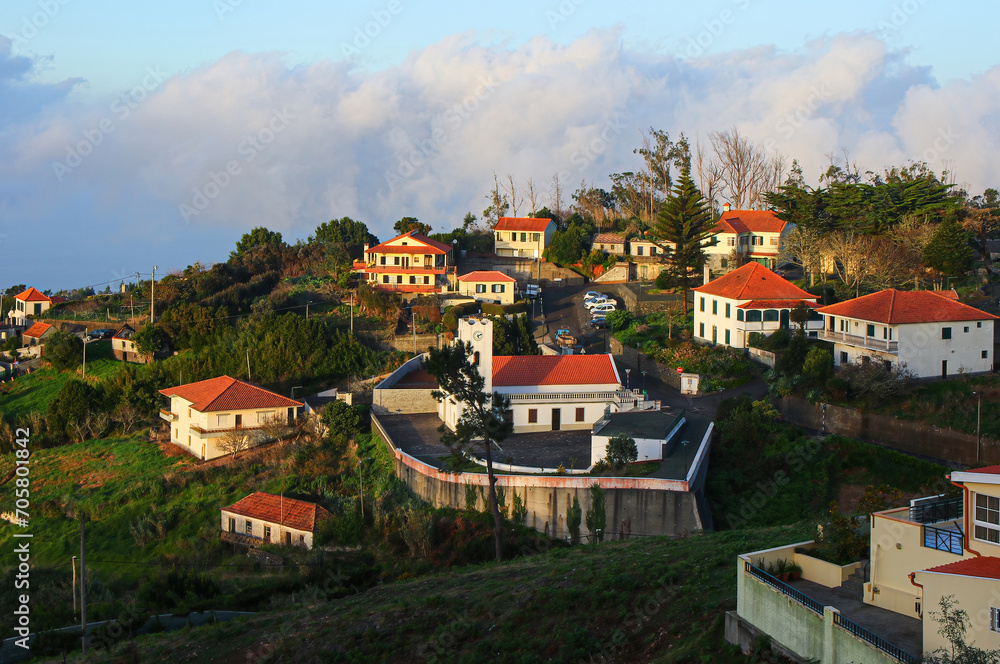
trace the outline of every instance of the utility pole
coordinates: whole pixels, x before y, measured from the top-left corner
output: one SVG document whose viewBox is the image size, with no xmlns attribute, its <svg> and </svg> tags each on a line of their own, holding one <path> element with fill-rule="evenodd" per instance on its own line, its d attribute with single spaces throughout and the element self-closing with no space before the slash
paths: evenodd
<svg viewBox="0 0 1000 664">
<path fill-rule="evenodd" d="M 73 581 L 72 585 L 73 605 L 73 613 L 74 617 L 76 616 L 77 606 L 77 586 L 76 563 L 77 556 L 73 556 L 71 561 L 72 567 L 72 577 Z"/>
<path fill-rule="evenodd" d="M 85 528 L 86 514 L 81 512 L 80 533 L 80 562 L 81 572 L 80 576 L 81 612 L 82 638 L 82 651 L 85 656 L 87 652 L 87 628 L 86 605 L 86 584 L 85 561 Z"/>
<path fill-rule="evenodd" d="M 86 360 L 86 350 L 87 344 L 86 337 L 84 337 L 83 342 L 83 364 L 82 371 L 83 377 L 85 380 Z"/>
<path fill-rule="evenodd" d="M 251 374 L 250 363 L 249 355 L 249 351 L 247 348 L 246 353 L 247 364 L 248 374 L 248 381 L 252 380 Z"/>
<path fill-rule="evenodd" d="M 411 326 L 413 330 L 414 356 L 416 356 L 417 352 L 416 327 L 415 318 L 412 314 L 412 309 L 411 311 Z"/>
<path fill-rule="evenodd" d="M 352 290 L 351 294 L 350 315 L 350 331 L 352 335 L 354 331 L 353 320 L 354 295 Z"/>
<path fill-rule="evenodd" d="M 131 318 L 130 324 L 135 324 L 134 300 L 133 298 L 135 289 L 137 289 L 139 285 L 139 274 L 137 271 L 135 274 L 136 279 L 136 283 L 135 287 L 130 294 L 130 298 Z"/>
<path fill-rule="evenodd" d="M 155 289 L 155 272 L 158 266 L 154 265 L 153 267 L 151 283 L 151 298 L 150 319 L 150 323 L 154 322 L 155 301 L 155 297 L 154 293 Z"/>
</svg>

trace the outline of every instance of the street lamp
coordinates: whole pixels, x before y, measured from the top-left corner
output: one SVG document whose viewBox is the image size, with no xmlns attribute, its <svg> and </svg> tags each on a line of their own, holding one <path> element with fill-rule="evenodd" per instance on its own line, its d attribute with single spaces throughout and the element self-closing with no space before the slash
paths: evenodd
<svg viewBox="0 0 1000 664">
<path fill-rule="evenodd" d="M 642 389 L 645 394 L 645 377 L 647 373 L 646 371 L 641 371 L 642 377 Z"/>
<path fill-rule="evenodd" d="M 685 479 L 687 477 L 688 467 L 688 446 L 690 441 L 684 440 L 686 441 L 682 441 L 682 445 L 684 452 L 684 465 L 682 471 Z"/>
<path fill-rule="evenodd" d="M 626 383 L 625 388 L 627 392 L 629 388 L 629 376 L 631 369 L 626 368 Z"/>
</svg>

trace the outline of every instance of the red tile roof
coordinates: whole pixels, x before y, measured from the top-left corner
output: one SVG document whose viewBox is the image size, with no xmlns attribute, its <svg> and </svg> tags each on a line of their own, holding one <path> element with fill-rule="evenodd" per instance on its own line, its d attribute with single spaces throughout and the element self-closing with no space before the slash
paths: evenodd
<svg viewBox="0 0 1000 664">
<path fill-rule="evenodd" d="M 522 218 L 502 217 L 494 228 L 494 230 L 503 231 L 521 231 L 544 232 L 552 220 L 548 218 Z"/>
<path fill-rule="evenodd" d="M 593 242 L 595 244 L 625 244 L 625 236 L 611 233 L 602 233 L 595 236 Z"/>
<path fill-rule="evenodd" d="M 706 284 L 692 289 L 698 292 L 738 300 L 806 300 L 815 301 L 817 297 L 787 281 L 759 263 L 751 262 Z"/>
<path fill-rule="evenodd" d="M 302 403 L 245 382 L 226 376 L 215 378 L 161 390 L 160 393 L 169 397 L 177 396 L 191 402 L 191 409 L 201 412 L 214 412 L 266 408 L 299 407 Z"/>
<path fill-rule="evenodd" d="M 516 282 L 516 280 L 508 275 L 498 271 L 474 271 L 458 277 L 458 281 L 463 282 Z"/>
<path fill-rule="evenodd" d="M 983 320 L 996 319 L 996 316 L 952 300 L 933 291 L 902 291 L 894 289 L 889 289 L 821 308 L 818 313 L 853 318 L 886 324 L 899 324 Z"/>
<path fill-rule="evenodd" d="M 51 302 L 51 299 L 33 287 L 29 287 L 28 289 L 15 296 L 17 300 L 26 301 L 44 301 Z"/>
<path fill-rule="evenodd" d="M 621 384 L 613 361 L 610 355 L 561 355 L 559 356 L 493 356 L 493 387 L 545 385 L 582 385 Z"/>
<path fill-rule="evenodd" d="M 743 233 L 749 232 L 756 233 L 781 233 L 789 223 L 778 218 L 774 212 L 766 210 L 732 210 L 723 213 L 712 233 L 728 232 Z"/>
<path fill-rule="evenodd" d="M 117 332 L 113 335 L 112 339 L 123 339 L 128 340 L 136 332 L 130 325 L 126 323 L 119 328 Z"/>
<path fill-rule="evenodd" d="M 736 309 L 763 309 L 786 308 L 792 308 L 804 302 L 808 307 L 817 308 L 821 306 L 812 301 L 800 300 L 754 300 L 737 305 Z"/>
<path fill-rule="evenodd" d="M 36 322 L 23 332 L 22 336 L 34 338 L 40 338 L 53 327 L 51 325 L 40 322 Z"/>
<path fill-rule="evenodd" d="M 284 525 L 292 529 L 303 531 L 312 532 L 319 521 L 332 516 L 327 510 L 318 505 L 303 501 L 261 492 L 256 492 L 220 510 L 276 524 Z"/>
<path fill-rule="evenodd" d="M 975 469 L 970 469 L 961 472 L 970 473 L 993 474 L 1000 474 L 1000 465 L 992 465 L 984 467 Z"/>
<path fill-rule="evenodd" d="M 1000 558 L 989 556 L 979 556 L 929 568 L 923 571 L 981 578 L 1000 579 Z"/>
<path fill-rule="evenodd" d="M 427 237 L 418 233 L 414 230 L 391 239 L 368 249 L 366 253 L 411 253 L 434 254 L 444 254 L 451 251 L 451 247 L 445 244 Z M 420 243 L 425 246 L 393 246 L 388 243 L 407 237 Z"/>
</svg>

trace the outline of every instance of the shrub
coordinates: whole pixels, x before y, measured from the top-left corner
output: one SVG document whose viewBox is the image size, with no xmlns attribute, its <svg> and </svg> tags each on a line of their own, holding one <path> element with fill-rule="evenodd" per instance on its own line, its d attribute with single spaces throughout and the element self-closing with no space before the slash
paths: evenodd
<svg viewBox="0 0 1000 664">
<path fill-rule="evenodd" d="M 359 432 L 361 424 L 361 410 L 342 401 L 338 400 L 328 404 L 322 415 L 322 422 L 328 427 L 328 437 L 349 437 Z"/>
<path fill-rule="evenodd" d="M 580 539 L 580 528 L 582 516 L 582 510 L 578 498 L 574 495 L 572 504 L 568 507 L 566 520 L 567 528 L 570 533 L 572 543 L 577 544 Z M 588 527 L 590 526 L 589 515 L 590 514 L 588 509 Z"/>
<path fill-rule="evenodd" d="M 637 446 L 634 439 L 626 434 L 620 434 L 611 438 L 606 448 L 607 461 L 615 468 L 622 469 L 628 464 L 636 461 L 638 454 Z"/>
<path fill-rule="evenodd" d="M 593 542 L 603 542 L 606 526 L 606 494 L 605 490 L 601 488 L 599 484 L 595 483 L 591 485 L 591 504 L 586 513 L 586 524 L 591 533 L 597 536 Z"/>
<path fill-rule="evenodd" d="M 83 357 L 83 341 L 75 335 L 56 330 L 48 338 L 45 342 L 44 357 L 55 369 L 62 370 L 81 366 Z"/>
</svg>

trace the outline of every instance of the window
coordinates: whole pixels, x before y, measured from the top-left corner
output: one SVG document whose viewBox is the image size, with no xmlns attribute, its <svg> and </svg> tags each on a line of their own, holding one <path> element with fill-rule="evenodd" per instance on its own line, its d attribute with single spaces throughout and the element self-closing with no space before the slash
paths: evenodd
<svg viewBox="0 0 1000 664">
<path fill-rule="evenodd" d="M 427 285 L 428 284 L 430 283 L 430 279 L 429 276 L 424 276 L 423 279 L 423 284 Z"/>
<path fill-rule="evenodd" d="M 399 264 L 400 266 L 400 258 L 399 256 L 395 256 L 394 259 L 394 265 L 398 266 Z"/>
<path fill-rule="evenodd" d="M 517 235 L 515 232 L 511 232 L 511 241 L 516 241 Z"/>
<path fill-rule="evenodd" d="M 223 428 L 228 427 L 228 415 L 217 415 L 217 426 Z"/>
<path fill-rule="evenodd" d="M 528 409 L 528 423 L 533 424 L 537 423 L 537 409 Z"/>
<path fill-rule="evenodd" d="M 704 338 L 705 338 L 705 327 L 704 323 L 700 323 L 699 326 L 699 337 Z"/>
<path fill-rule="evenodd" d="M 713 299 L 712 304 L 712 314 L 717 316 L 718 312 L 718 301 Z"/>
<path fill-rule="evenodd" d="M 384 284 L 388 284 L 389 282 L 389 275 L 383 275 L 383 282 Z"/>
<path fill-rule="evenodd" d="M 841 365 L 845 365 L 849 363 L 849 359 L 848 354 L 845 350 L 840 353 L 840 361 Z"/>
<path fill-rule="evenodd" d="M 705 311 L 705 300 L 704 296 L 699 298 L 700 302 L 699 304 L 700 308 L 700 311 L 703 312 Z"/>
<path fill-rule="evenodd" d="M 387 265 L 387 257 L 385 256 L 381 256 L 380 260 L 380 264 L 383 266 Z"/>
<path fill-rule="evenodd" d="M 643 256 L 644 254 L 644 247 L 640 245 L 640 246 L 637 247 L 637 255 L 639 256 Z"/>
<path fill-rule="evenodd" d="M 888 360 L 883 360 L 883 365 L 884 369 L 888 372 L 892 372 L 892 362 Z"/>
<path fill-rule="evenodd" d="M 411 285 L 415 285 L 417 283 L 416 280 L 416 276 L 412 275 L 411 274 L 409 278 L 409 282 Z"/>
<path fill-rule="evenodd" d="M 247 519 L 245 523 L 245 534 L 247 535 L 251 535 L 252 537 L 253 531 L 252 520 Z"/>
<path fill-rule="evenodd" d="M 730 329 L 726 329 L 725 332 L 725 344 L 727 345 L 731 345 Z"/>
<path fill-rule="evenodd" d="M 740 321 L 744 321 L 744 312 L 742 309 L 738 309 L 737 312 L 737 320 Z"/>
<path fill-rule="evenodd" d="M 231 516 L 228 520 L 228 530 L 231 534 L 236 532 L 236 519 L 232 517 Z"/>
<path fill-rule="evenodd" d="M 264 529 L 264 541 L 266 542 L 270 542 L 271 540 L 271 527 L 265 524 Z"/>
<path fill-rule="evenodd" d="M 657 247 L 655 246 L 651 246 L 650 249 L 650 256 L 656 256 L 657 254 Z"/>
<path fill-rule="evenodd" d="M 977 493 L 975 501 L 974 530 L 974 536 L 978 540 L 994 543 L 1000 543 L 1000 497 Z"/>
<path fill-rule="evenodd" d="M 949 327 L 942 327 L 942 334 L 941 338 L 944 340 L 950 340 L 952 337 L 952 329 Z"/>
<path fill-rule="evenodd" d="M 575 422 L 585 422 L 585 408 L 581 407 L 577 407 L 575 410 Z"/>
<path fill-rule="evenodd" d="M 721 257 L 720 264 L 721 268 L 726 269 L 728 268 L 728 259 L 723 257 L 722 259 Z"/>
<path fill-rule="evenodd" d="M 501 233 L 497 231 L 496 236 L 496 240 L 498 241 L 502 241 Z"/>
<path fill-rule="evenodd" d="M 875 335 L 875 325 L 873 324 L 867 324 L 866 329 L 866 336 L 870 337 L 874 337 Z"/>
<path fill-rule="evenodd" d="M 736 245 L 736 239 L 735 237 L 731 237 L 729 238 L 728 239 L 728 246 L 733 247 Z"/>
<path fill-rule="evenodd" d="M 476 284 L 475 288 L 475 292 L 478 293 L 485 293 L 486 291 L 486 285 L 484 284 Z"/>
<path fill-rule="evenodd" d="M 982 323 L 983 322 L 979 321 L 977 323 L 977 328 L 982 328 Z"/>
<path fill-rule="evenodd" d="M 766 322 L 775 322 L 779 321 L 779 310 L 765 310 L 763 313 L 763 320 Z"/>
<path fill-rule="evenodd" d="M 505 292 L 505 285 L 503 284 L 494 284 L 492 287 L 492 292 L 495 293 L 501 293 Z"/>
<path fill-rule="evenodd" d="M 235 427 L 239 428 L 240 427 L 242 426 L 242 414 L 237 414 L 233 417 L 235 417 Z"/>
<path fill-rule="evenodd" d="M 779 242 L 777 237 L 771 237 L 770 240 L 770 245 L 772 246 L 776 246 L 780 243 Z"/>
<path fill-rule="evenodd" d="M 188 417 L 191 418 L 192 416 L 192 409 L 190 408 L 188 408 Z"/>
<path fill-rule="evenodd" d="M 527 240 L 527 234 L 524 232 L 521 233 L 520 241 L 522 242 L 526 242 Z"/>
<path fill-rule="evenodd" d="M 982 359 L 988 359 L 988 352 L 987 350 L 983 350 L 981 354 Z"/>
<path fill-rule="evenodd" d="M 990 630 L 996 632 L 1000 632 L 1000 609 L 991 606 L 990 611 Z"/>
<path fill-rule="evenodd" d="M 531 236 L 532 242 L 536 243 L 540 241 L 540 233 L 532 233 L 532 238 Z"/>
<path fill-rule="evenodd" d="M 305 542 L 305 538 L 303 534 L 300 534 L 299 537 L 299 542 L 300 544 L 304 544 Z"/>
<path fill-rule="evenodd" d="M 725 317 L 730 319 L 731 315 L 731 303 L 727 302 L 725 305 Z"/>
<path fill-rule="evenodd" d="M 762 312 L 759 310 L 749 310 L 746 314 L 746 322 L 762 322 Z"/>
</svg>

